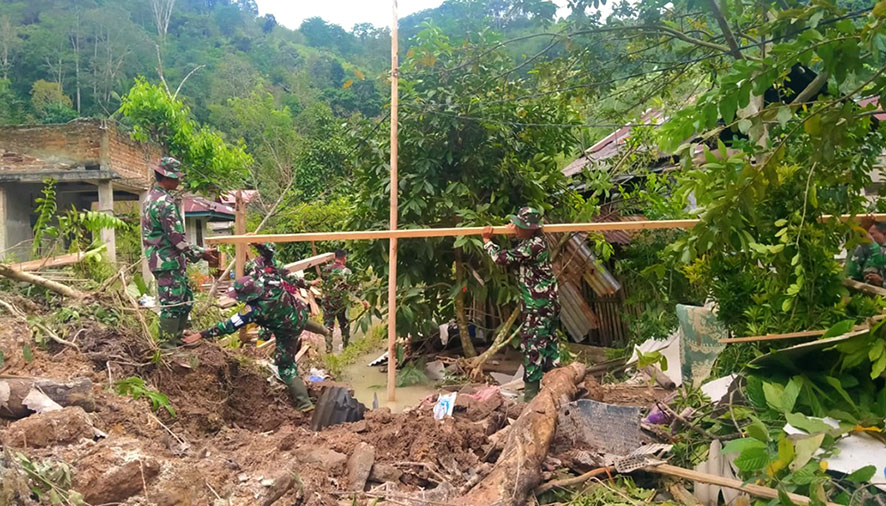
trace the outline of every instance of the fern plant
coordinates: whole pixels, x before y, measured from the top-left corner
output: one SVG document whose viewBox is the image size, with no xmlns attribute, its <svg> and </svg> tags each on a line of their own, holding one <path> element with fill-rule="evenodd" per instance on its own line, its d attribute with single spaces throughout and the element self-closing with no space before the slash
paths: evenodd
<svg viewBox="0 0 886 506">
<path fill-rule="evenodd" d="M 143 379 L 137 376 L 133 376 L 117 381 L 114 386 L 115 392 L 119 395 L 127 395 L 137 400 L 143 397 L 151 401 L 153 411 L 157 412 L 162 406 L 172 417 L 176 417 L 175 411 L 170 404 L 167 396 L 146 386 Z"/>
</svg>

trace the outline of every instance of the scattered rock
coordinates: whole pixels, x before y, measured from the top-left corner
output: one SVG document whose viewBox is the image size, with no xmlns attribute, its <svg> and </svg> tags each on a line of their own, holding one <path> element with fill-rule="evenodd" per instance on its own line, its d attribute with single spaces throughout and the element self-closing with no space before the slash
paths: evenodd
<svg viewBox="0 0 886 506">
<path fill-rule="evenodd" d="M 249 480 L 249 476 L 247 474 L 243 473 L 242 473 L 238 475 L 238 481 L 242 483 L 243 482 L 245 482 Z"/>
<path fill-rule="evenodd" d="M 389 482 L 398 482 L 404 473 L 392 465 L 383 463 L 376 462 L 372 467 L 369 478 L 370 481 L 382 483 Z"/>
<path fill-rule="evenodd" d="M 60 410 L 46 412 L 32 415 L 28 417 L 14 422 L 9 425 L 4 438 L 4 443 L 9 446 L 37 448 L 74 443 L 83 438 L 92 439 L 95 433 L 91 421 L 82 407 L 67 407 Z"/>
<path fill-rule="evenodd" d="M 360 420 L 349 425 L 349 426 L 353 432 L 360 433 L 367 432 L 368 428 L 366 420 Z"/>
<path fill-rule="evenodd" d="M 284 496 L 294 485 L 296 483 L 295 474 L 291 469 L 282 473 L 273 479 L 262 480 L 262 484 L 269 488 L 261 505 L 264 506 L 271 506 Z M 266 481 L 271 483 L 269 485 L 265 485 Z"/>
<path fill-rule="evenodd" d="M 260 484 L 265 487 L 270 487 L 275 484 L 275 480 L 268 478 L 267 478 L 260 481 Z"/>
<path fill-rule="evenodd" d="M 95 504 L 123 503 L 130 497 L 145 493 L 145 489 L 149 487 L 160 471 L 160 464 L 152 458 L 144 456 L 134 457 L 128 454 L 129 461 L 119 456 L 113 456 L 109 458 L 105 453 L 98 453 L 85 458 L 77 464 L 80 469 L 101 470 L 91 474 L 85 480 L 74 484 L 77 490 L 84 491 L 86 503 Z"/>
<path fill-rule="evenodd" d="M 349 459 L 346 455 L 327 448 L 311 448 L 303 453 L 299 453 L 299 459 L 302 463 L 319 465 L 323 469 L 328 471 L 344 464 Z"/>
<path fill-rule="evenodd" d="M 348 477 L 349 486 L 351 490 L 359 491 L 363 491 L 372 469 L 375 458 L 375 448 L 371 445 L 362 441 L 355 448 L 347 463 Z"/>
</svg>

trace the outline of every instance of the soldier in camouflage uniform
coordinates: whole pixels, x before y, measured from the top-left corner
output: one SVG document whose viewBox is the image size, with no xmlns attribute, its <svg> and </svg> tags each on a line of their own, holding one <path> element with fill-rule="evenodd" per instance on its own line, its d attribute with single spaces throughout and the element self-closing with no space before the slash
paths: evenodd
<svg viewBox="0 0 886 506">
<path fill-rule="evenodd" d="M 495 263 L 509 267 L 517 268 L 522 302 L 523 324 L 521 338 L 524 361 L 525 400 L 529 401 L 537 395 L 543 374 L 559 365 L 559 353 L 557 335 L 560 307 L 557 281 L 552 268 L 549 251 L 541 234 L 541 216 L 538 210 L 525 206 L 515 215 L 510 217 L 510 226 L 519 240 L 514 248 L 503 250 L 491 241 L 493 227 L 486 227 L 482 235 L 485 248 Z"/>
<path fill-rule="evenodd" d="M 204 338 L 213 338 L 233 333 L 251 323 L 256 323 L 276 336 L 275 364 L 281 379 L 286 385 L 294 406 L 301 411 L 307 411 L 313 407 L 304 382 L 298 375 L 295 357 L 301 345 L 301 333 L 307 327 L 313 332 L 325 333 L 325 329 L 310 321 L 308 307 L 291 292 L 286 282 L 278 273 L 265 271 L 257 274 L 246 275 L 236 280 L 228 295 L 242 303 L 246 304 L 242 310 L 227 320 L 219 323 L 199 333 L 191 333 L 185 336 L 184 343 L 193 344 Z M 296 288 L 307 288 L 306 281 L 299 279 Z"/>
<path fill-rule="evenodd" d="M 176 345 L 180 344 L 181 335 L 186 327 L 193 300 L 193 294 L 188 283 L 186 268 L 188 262 L 196 262 L 202 259 L 211 260 L 215 254 L 215 250 L 208 250 L 189 243 L 186 238 L 181 215 L 172 193 L 178 186 L 181 179 L 180 162 L 172 157 L 165 157 L 154 167 L 156 183 L 146 200 L 142 218 L 142 238 L 149 267 L 157 282 L 158 298 L 161 306 L 160 319 L 160 327 L 161 337 L 167 344 Z"/>
<path fill-rule="evenodd" d="M 321 286 L 323 295 L 321 299 L 321 303 L 324 315 L 324 324 L 329 332 L 326 338 L 326 353 L 332 353 L 333 349 L 332 337 L 336 320 L 338 321 L 341 332 L 343 349 L 348 346 L 350 337 L 350 321 L 348 317 L 349 300 L 353 295 L 354 286 L 352 271 L 346 267 L 347 260 L 345 251 L 338 248 L 335 252 L 335 262 L 324 267 Z M 368 308 L 368 302 L 362 301 L 364 308 Z"/>
<path fill-rule="evenodd" d="M 858 246 L 853 253 L 848 263 L 848 273 L 851 279 L 886 288 L 886 246 L 886 222 L 877 222 L 868 229 L 870 243 Z"/>
</svg>

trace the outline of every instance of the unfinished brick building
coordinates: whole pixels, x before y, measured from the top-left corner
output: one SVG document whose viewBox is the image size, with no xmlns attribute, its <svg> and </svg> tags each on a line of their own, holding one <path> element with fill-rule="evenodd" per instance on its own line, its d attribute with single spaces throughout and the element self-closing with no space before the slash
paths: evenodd
<svg viewBox="0 0 886 506">
<path fill-rule="evenodd" d="M 0 127 L 0 245 L 1 257 L 24 257 L 30 249 L 33 238 L 32 230 L 35 220 L 36 198 L 40 196 L 43 182 L 48 177 L 57 180 L 57 203 L 59 209 L 69 209 L 72 205 L 79 209 L 90 209 L 97 201 L 99 210 L 113 214 L 115 201 L 138 200 L 146 195 L 152 182 L 150 168 L 163 154 L 157 145 L 134 142 L 114 121 L 86 119 L 55 125 Z M 116 261 L 116 243 L 113 230 L 104 230 L 101 235 L 110 259 Z"/>
</svg>

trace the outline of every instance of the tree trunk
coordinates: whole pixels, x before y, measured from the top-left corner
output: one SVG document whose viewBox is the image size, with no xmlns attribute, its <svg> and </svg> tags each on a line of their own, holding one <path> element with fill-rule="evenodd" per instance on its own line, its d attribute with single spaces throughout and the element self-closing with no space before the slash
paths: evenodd
<svg viewBox="0 0 886 506">
<path fill-rule="evenodd" d="M 78 290 L 69 287 L 60 283 L 43 278 L 26 272 L 18 271 L 5 264 L 0 264 L 0 275 L 14 280 L 28 283 L 48 289 L 63 296 L 77 299 L 85 297 L 86 294 Z"/>
<path fill-rule="evenodd" d="M 477 355 L 472 342 L 470 335 L 465 313 L 465 291 L 462 286 L 464 282 L 464 268 L 461 248 L 455 248 L 455 264 L 456 284 L 459 288 L 456 293 L 455 298 L 455 313 L 460 339 L 465 357 L 473 358 Z"/>
<path fill-rule="evenodd" d="M 491 346 L 485 352 L 475 359 L 469 362 L 471 369 L 469 375 L 471 378 L 478 379 L 482 377 L 483 367 L 486 361 L 494 355 L 510 341 L 510 330 L 520 313 L 519 307 L 516 307 L 506 321 L 503 322 L 498 334 L 495 338 Z"/>
<path fill-rule="evenodd" d="M 491 472 L 458 501 L 461 504 L 473 504 L 515 506 L 526 504 L 528 496 L 542 481 L 541 466 L 546 456 L 555 432 L 559 406 L 562 399 L 574 397 L 577 384 L 583 380 L 585 373 L 585 365 L 575 362 L 568 366 L 556 369 L 545 375 L 541 391 L 523 410 L 522 414 L 511 426 L 505 447 Z"/>
</svg>

